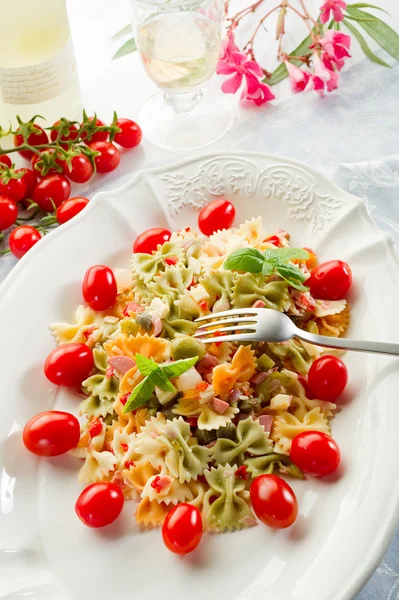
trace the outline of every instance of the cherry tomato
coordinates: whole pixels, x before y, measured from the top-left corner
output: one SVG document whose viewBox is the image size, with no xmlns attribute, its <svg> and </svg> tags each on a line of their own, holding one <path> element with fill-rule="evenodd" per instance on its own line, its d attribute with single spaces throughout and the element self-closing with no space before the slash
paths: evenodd
<svg viewBox="0 0 399 600">
<path fill-rule="evenodd" d="M 57 347 L 47 356 L 44 366 L 44 373 L 48 380 L 57 385 L 79 388 L 83 382 L 89 375 L 94 363 L 92 351 L 86 344 L 80 343 L 68 343 Z"/>
<path fill-rule="evenodd" d="M 298 511 L 298 505 L 296 497 L 291 487 L 282 479 L 276 475 L 266 474 L 255 478 L 250 488 L 250 495 L 253 509 L 257 517 L 265 524 L 273 528 L 282 529 L 287 528 L 295 522 Z"/>
<path fill-rule="evenodd" d="M 59 224 L 62 224 L 68 221 L 79 213 L 89 202 L 88 198 L 80 197 L 75 197 L 64 201 L 58 208 L 56 213 L 56 217 Z"/>
<path fill-rule="evenodd" d="M 9 179 L 8 183 L 4 183 L 0 178 L 0 194 L 7 196 L 16 202 L 23 200 L 26 196 L 26 184 L 22 176 L 18 178 Z"/>
<path fill-rule="evenodd" d="M 47 134 L 42 127 L 34 123 L 34 131 L 28 135 L 27 142 L 31 145 L 42 145 L 48 143 L 48 138 Z M 24 138 L 19 128 L 14 136 L 14 144 L 16 147 L 20 146 L 25 143 Z M 29 150 L 22 150 L 18 152 L 20 155 L 28 160 L 30 160 L 34 153 L 33 151 Z"/>
<path fill-rule="evenodd" d="M 1 155 L 0 158 L 0 163 L 1 163 L 8 167 L 11 167 L 12 163 L 12 162 L 11 158 L 7 155 Z"/>
<path fill-rule="evenodd" d="M 94 171 L 92 164 L 90 160 L 85 154 L 80 154 L 71 158 L 71 162 L 69 167 L 66 162 L 62 162 L 62 167 L 65 174 L 68 178 L 74 182 L 79 183 L 84 183 L 88 181 L 92 176 Z"/>
<path fill-rule="evenodd" d="M 161 245 L 165 242 L 169 240 L 171 236 L 171 232 L 169 230 L 162 228 L 154 228 L 143 231 L 137 238 L 134 243 L 133 248 L 133 253 L 143 253 L 150 254 L 157 249 L 158 245 Z"/>
<path fill-rule="evenodd" d="M 329 355 L 325 355 L 315 360 L 310 367 L 308 374 L 308 386 L 313 395 L 313 397 L 324 401 L 335 402 L 345 389 L 348 379 L 348 373 L 345 364 L 337 357 Z"/>
<path fill-rule="evenodd" d="M 98 528 L 106 526 L 114 522 L 121 512 L 124 504 L 124 498 L 123 493 L 119 487 L 113 483 L 109 482 L 96 482 L 86 487 L 79 496 L 75 505 L 75 511 L 80 520 L 87 526 L 93 528 Z"/>
<path fill-rule="evenodd" d="M 86 132 L 83 132 L 81 136 L 82 141 L 85 141 L 86 144 L 89 144 L 97 142 L 107 141 L 108 139 L 108 133 L 105 131 L 99 131 L 91 135 Z M 104 124 L 101 120 L 97 118 L 96 121 L 96 126 L 101 127 L 99 126 L 104 126 Z M 95 117 L 89 117 L 89 121 L 93 121 Z"/>
<path fill-rule="evenodd" d="M 235 216 L 235 209 L 232 203 L 224 199 L 217 199 L 208 204 L 201 209 L 198 219 L 198 226 L 202 233 L 209 236 L 216 231 L 223 229 L 228 229 L 232 226 Z"/>
<path fill-rule="evenodd" d="M 311 273 L 311 275 L 306 282 L 306 285 L 309 286 L 312 296 L 318 299 L 331 300 L 339 300 L 344 298 L 352 285 L 352 273 L 349 265 L 345 262 L 338 260 L 331 260 L 323 263 L 317 266 Z"/>
<path fill-rule="evenodd" d="M 43 211 L 52 212 L 56 206 L 56 208 L 60 206 L 62 202 L 68 198 L 70 193 L 70 184 L 68 180 L 65 176 L 58 174 L 51 174 L 39 179 L 37 184 L 34 189 L 33 194 L 33 199 Z"/>
<path fill-rule="evenodd" d="M 101 153 L 94 158 L 97 172 L 101 173 L 105 173 L 110 172 L 116 169 L 120 162 L 120 152 L 116 146 L 109 142 L 103 141 L 100 142 L 90 143 L 89 146 L 90 149 Z"/>
<path fill-rule="evenodd" d="M 131 120 L 127 119 L 117 119 L 117 127 L 121 128 L 122 131 L 116 134 L 114 138 L 114 142 L 125 148 L 131 148 L 135 147 L 141 143 L 142 137 L 142 133 L 141 129 L 138 124 Z"/>
<path fill-rule="evenodd" d="M 340 451 L 336 442 L 328 435 L 322 432 L 316 431 L 306 431 L 296 435 L 292 441 L 290 452 L 290 458 L 294 464 L 298 466 L 302 471 L 316 477 L 322 477 L 333 473 L 338 467 L 340 460 Z"/>
<path fill-rule="evenodd" d="M 16 203 L 6 196 L 0 195 L 0 231 L 6 230 L 14 224 L 18 216 L 18 209 Z"/>
<path fill-rule="evenodd" d="M 79 128 L 75 124 L 71 123 L 68 128 L 68 133 L 63 133 L 58 140 L 59 143 L 63 142 L 67 142 L 71 139 L 73 141 L 77 139 L 78 135 Z M 58 130 L 51 130 L 50 135 L 51 141 L 55 142 L 58 138 L 59 132 Z M 58 119 L 52 126 L 58 126 L 60 122 Z M 64 146 L 68 146 L 65 143 Z"/>
<path fill-rule="evenodd" d="M 186 554 L 192 552 L 197 547 L 201 540 L 203 529 L 201 514 L 199 510 L 195 506 L 185 503 L 180 503 L 175 506 L 167 515 L 163 523 L 162 530 L 162 535 L 165 546 L 172 552 L 179 554 Z"/>
<path fill-rule="evenodd" d="M 26 448 L 31 452 L 39 456 L 57 456 L 65 453 L 76 447 L 79 441 L 80 435 L 80 425 L 78 419 L 73 415 L 69 413 L 60 411 L 47 411 L 34 416 L 25 426 L 23 430 L 23 441 Z"/>
<path fill-rule="evenodd" d="M 26 254 L 27 251 L 41 239 L 41 235 L 38 230 L 31 226 L 26 225 L 22 225 L 13 229 L 9 237 L 9 246 L 12 253 L 15 257 L 19 259 Z"/>
<path fill-rule="evenodd" d="M 24 199 L 32 198 L 33 191 L 35 187 L 37 182 L 37 178 L 35 174 L 32 169 L 24 168 L 16 169 L 16 173 L 23 173 L 22 179 L 25 184 L 26 192 L 25 190 L 25 195 Z"/>
<path fill-rule="evenodd" d="M 85 274 L 82 286 L 82 292 L 84 299 L 91 308 L 96 311 L 102 311 L 111 307 L 115 302 L 117 295 L 117 284 L 113 272 L 109 267 L 102 265 L 96 265 L 89 268 Z"/>
</svg>

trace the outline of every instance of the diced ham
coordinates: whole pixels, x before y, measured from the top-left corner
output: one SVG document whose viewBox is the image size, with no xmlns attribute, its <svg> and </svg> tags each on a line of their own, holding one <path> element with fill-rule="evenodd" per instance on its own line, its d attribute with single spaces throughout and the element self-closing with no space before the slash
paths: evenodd
<svg viewBox="0 0 399 600">
<path fill-rule="evenodd" d="M 108 361 L 109 365 L 115 369 L 122 374 L 124 374 L 130 370 L 130 369 L 136 365 L 135 361 L 131 358 L 124 355 L 120 355 L 109 358 Z"/>
<path fill-rule="evenodd" d="M 208 353 L 206 353 L 203 359 L 197 364 L 196 368 L 198 372 L 202 374 L 208 372 L 214 368 L 212 367 L 218 366 L 219 362 L 215 357 Z"/>
<path fill-rule="evenodd" d="M 266 372 L 261 372 L 257 373 L 252 377 L 250 381 L 254 384 L 257 385 L 263 382 L 268 377 L 268 373 Z"/>
<path fill-rule="evenodd" d="M 237 402 L 242 394 L 241 390 L 237 389 L 232 389 L 234 390 L 231 390 L 228 397 L 230 402 L 233 403 Z"/>
<path fill-rule="evenodd" d="M 108 380 L 109 379 L 113 376 L 115 371 L 114 372 L 114 367 L 110 366 L 106 369 L 105 376 Z"/>
<path fill-rule="evenodd" d="M 255 308 L 264 308 L 266 305 L 263 301 L 259 300 L 257 300 L 253 303 L 252 307 Z"/>
<path fill-rule="evenodd" d="M 123 313 L 124 316 L 127 317 L 132 313 L 136 313 L 144 312 L 144 308 L 139 305 L 138 303 L 134 302 L 128 302 L 124 308 Z"/>
<path fill-rule="evenodd" d="M 156 338 L 161 333 L 162 329 L 162 322 L 158 314 L 157 313 L 153 313 L 152 318 L 152 320 L 154 328 L 153 334 Z"/>
<path fill-rule="evenodd" d="M 205 374 L 204 377 L 210 384 L 212 384 L 213 378 L 213 377 L 212 373 L 207 373 L 209 374 Z"/>
<path fill-rule="evenodd" d="M 218 398 L 213 398 L 212 402 L 212 406 L 213 410 L 219 414 L 223 414 L 229 407 L 230 405 L 226 402 Z"/>
<path fill-rule="evenodd" d="M 264 429 L 266 433 L 270 433 L 273 423 L 273 416 L 269 415 L 262 415 L 258 417 L 258 419 L 260 424 Z"/>
</svg>

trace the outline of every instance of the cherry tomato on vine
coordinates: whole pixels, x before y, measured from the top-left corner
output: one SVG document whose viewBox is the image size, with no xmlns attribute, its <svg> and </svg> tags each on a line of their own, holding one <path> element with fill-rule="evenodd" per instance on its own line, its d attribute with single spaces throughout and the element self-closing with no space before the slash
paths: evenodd
<svg viewBox="0 0 399 600">
<path fill-rule="evenodd" d="M 90 149 L 101 153 L 94 158 L 96 167 L 98 173 L 105 173 L 110 172 L 116 169 L 120 162 L 120 152 L 116 146 L 109 142 L 103 141 L 91 143 L 89 145 Z"/>
<path fill-rule="evenodd" d="M 347 384 L 348 378 L 348 373 L 345 364 L 337 357 L 330 355 L 325 355 L 315 360 L 310 367 L 308 374 L 308 386 L 313 395 L 313 397 L 324 401 L 335 402 L 343 392 Z"/>
<path fill-rule="evenodd" d="M 202 233 L 208 236 L 221 229 L 229 229 L 233 224 L 235 216 L 235 209 L 233 204 L 227 200 L 223 199 L 217 199 L 204 206 L 201 210 L 198 217 L 198 226 Z"/>
<path fill-rule="evenodd" d="M 151 228 L 141 233 L 136 239 L 133 246 L 133 253 L 145 253 L 150 254 L 157 249 L 158 245 L 161 245 L 165 242 L 169 240 L 171 236 L 171 232 L 164 228 Z"/>
<path fill-rule="evenodd" d="M 340 460 L 340 450 L 335 440 L 325 433 L 317 431 L 306 431 L 296 435 L 292 441 L 290 452 L 290 458 L 294 464 L 298 466 L 302 471 L 316 477 L 322 477 L 333 473 L 338 467 Z"/>
<path fill-rule="evenodd" d="M 89 202 L 88 198 L 80 197 L 74 197 L 64 201 L 58 208 L 56 214 L 57 221 L 60 225 L 65 223 L 78 214 Z"/>
<path fill-rule="evenodd" d="M 108 133 L 105 131 L 99 131 L 91 135 L 84 131 L 81 135 L 81 139 L 87 144 L 91 144 L 91 143 L 107 141 L 108 139 Z M 96 121 L 96 127 L 100 127 L 105 125 L 101 120 L 97 118 Z M 94 121 L 94 117 L 89 117 L 89 121 Z"/>
<path fill-rule="evenodd" d="M 55 384 L 70 387 L 80 387 L 82 383 L 89 375 L 94 363 L 92 351 L 86 344 L 80 343 L 66 343 L 54 349 L 47 357 L 44 366 L 44 371 L 45 375 L 49 381 Z"/>
<path fill-rule="evenodd" d="M 4 183 L 4 179 L 0 179 L 0 194 L 7 196 L 16 202 L 23 200 L 26 196 L 26 184 L 22 177 L 17 178 L 13 178 L 9 179 L 8 183 Z"/>
<path fill-rule="evenodd" d="M 123 493 L 119 487 L 113 483 L 109 482 L 96 482 L 86 487 L 79 496 L 75 505 L 75 511 L 80 520 L 87 526 L 93 528 L 98 528 L 106 526 L 114 522 L 121 512 L 124 504 L 124 498 Z"/>
<path fill-rule="evenodd" d="M 79 441 L 80 435 L 80 425 L 78 419 L 73 415 L 69 413 L 61 411 L 46 411 L 38 414 L 28 421 L 23 430 L 23 441 L 26 448 L 31 452 L 39 456 L 57 456 L 65 453 L 76 447 Z"/>
<path fill-rule="evenodd" d="M 282 479 L 276 475 L 266 474 L 255 478 L 250 488 L 250 495 L 253 509 L 257 517 L 265 524 L 273 528 L 282 529 L 287 528 L 295 522 L 298 511 L 298 505 L 296 497 L 291 487 Z"/>
<path fill-rule="evenodd" d="M 68 198 L 70 193 L 70 184 L 68 180 L 65 176 L 58 174 L 49 174 L 38 180 L 33 192 L 33 199 L 43 211 L 52 212 L 56 206 L 56 208 L 60 206 L 62 202 Z"/>
<path fill-rule="evenodd" d="M 331 260 L 323 263 L 314 268 L 310 276 L 306 282 L 306 285 L 309 286 L 312 296 L 317 299 L 332 300 L 339 300 L 345 298 L 352 284 L 352 273 L 349 265 L 345 262 L 338 260 Z"/>
<path fill-rule="evenodd" d="M 162 535 L 165 546 L 172 552 L 179 554 L 186 554 L 192 552 L 199 544 L 202 537 L 203 527 L 201 514 L 197 507 L 186 503 L 180 503 L 173 507 L 171 511 L 167 514 L 162 527 Z"/>
<path fill-rule="evenodd" d="M 34 123 L 34 131 L 28 135 L 27 142 L 30 145 L 42 145 L 48 143 L 48 138 L 47 134 L 42 127 Z M 25 143 L 24 138 L 19 128 L 14 136 L 14 144 L 16 147 L 20 146 Z M 18 153 L 29 161 L 34 154 L 34 152 L 30 150 L 22 150 Z"/>
<path fill-rule="evenodd" d="M 51 155 L 56 151 L 51 147 L 42 151 L 40 155 L 34 154 L 31 160 L 32 169 L 37 176 L 42 175 L 42 171 L 43 165 L 39 166 L 36 166 L 39 161 L 43 160 L 43 155 Z M 54 173 L 60 173 L 55 166 L 51 166 L 46 175 Z M 57 164 L 60 164 L 60 160 L 56 159 Z"/>
<path fill-rule="evenodd" d="M 0 195 L 0 231 L 6 230 L 14 224 L 18 216 L 18 208 L 15 202 L 6 196 Z"/>
<path fill-rule="evenodd" d="M 72 181 L 78 183 L 84 183 L 88 181 L 93 175 L 94 171 L 92 164 L 90 160 L 85 154 L 80 154 L 71 158 L 70 167 L 64 160 L 61 164 L 65 175 Z"/>
<path fill-rule="evenodd" d="M 26 225 L 22 225 L 13 229 L 9 237 L 9 246 L 12 253 L 15 257 L 19 259 L 26 254 L 27 251 L 41 239 L 41 235 L 39 231 L 35 228 L 31 226 Z"/>
<path fill-rule="evenodd" d="M 121 118 L 123 119 L 118 119 L 116 124 L 122 131 L 116 134 L 114 138 L 114 142 L 125 148 L 131 148 L 135 147 L 141 143 L 142 137 L 142 133 L 141 129 L 138 124 L 131 120 Z"/>
<path fill-rule="evenodd" d="M 73 141 L 77 139 L 78 135 L 79 129 L 76 124 L 71 123 L 68 128 L 69 134 L 62 134 L 58 140 L 59 143 L 63 142 L 67 142 L 71 139 Z M 55 142 L 58 138 L 59 132 L 58 130 L 51 130 L 50 135 L 51 141 Z M 58 119 L 52 126 L 58 126 L 60 122 Z M 64 146 L 68 146 L 65 143 Z"/>
<path fill-rule="evenodd" d="M 111 269 L 104 265 L 96 265 L 89 268 L 85 274 L 82 286 L 82 290 L 83 298 L 92 309 L 96 311 L 102 311 L 111 307 L 115 302 L 117 295 L 117 284 L 113 273 Z"/>
<path fill-rule="evenodd" d="M 12 162 L 11 158 L 7 155 L 1 155 L 0 158 L 0 163 L 1 163 L 8 167 L 11 167 L 12 163 Z"/>
<path fill-rule="evenodd" d="M 22 180 L 25 184 L 26 189 L 24 199 L 32 198 L 33 192 L 37 182 L 37 177 L 32 169 L 24 168 L 16 169 L 16 173 L 23 173 Z"/>
</svg>

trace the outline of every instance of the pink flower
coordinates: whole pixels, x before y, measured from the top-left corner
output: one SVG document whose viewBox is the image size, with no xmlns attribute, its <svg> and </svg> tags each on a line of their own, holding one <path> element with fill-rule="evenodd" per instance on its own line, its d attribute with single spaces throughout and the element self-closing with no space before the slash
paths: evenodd
<svg viewBox="0 0 399 600">
<path fill-rule="evenodd" d="M 324 96 L 325 89 L 330 92 L 338 88 L 339 82 L 339 74 L 332 69 L 328 68 L 316 53 L 313 57 L 314 66 L 315 66 L 313 74 L 311 76 L 306 89 L 314 89 L 320 96 Z"/>
<path fill-rule="evenodd" d="M 333 19 L 337 22 L 342 21 L 344 17 L 343 11 L 346 7 L 346 2 L 343 0 L 326 0 L 324 4 L 321 6 L 320 13 L 320 20 L 323 25 L 330 19 L 330 12 L 332 11 L 333 15 Z"/>
<path fill-rule="evenodd" d="M 259 106 L 272 100 L 276 98 L 275 97 L 271 90 L 269 86 L 262 82 L 253 75 L 247 74 L 246 77 L 246 89 L 244 89 L 241 95 L 241 100 L 249 100 L 254 102 L 258 106 Z"/>
<path fill-rule="evenodd" d="M 300 69 L 291 63 L 287 60 L 288 61 L 284 61 L 290 78 L 291 88 L 294 93 L 298 93 L 304 91 L 309 81 L 310 77 L 310 73 L 307 72 Z"/>
<path fill-rule="evenodd" d="M 325 59 L 336 64 L 337 68 L 340 70 L 343 66 L 346 58 L 350 57 L 349 50 L 351 42 L 350 36 L 338 31 L 332 30 L 328 30 L 319 42 L 325 53 Z"/>
<path fill-rule="evenodd" d="M 239 52 L 239 48 L 236 45 L 234 39 L 234 34 L 230 31 L 229 31 L 226 38 L 223 41 L 221 47 L 221 54 L 217 65 L 216 72 L 219 73 L 218 69 L 223 67 L 226 63 L 229 64 L 231 60 L 231 56 L 232 52 Z"/>
</svg>

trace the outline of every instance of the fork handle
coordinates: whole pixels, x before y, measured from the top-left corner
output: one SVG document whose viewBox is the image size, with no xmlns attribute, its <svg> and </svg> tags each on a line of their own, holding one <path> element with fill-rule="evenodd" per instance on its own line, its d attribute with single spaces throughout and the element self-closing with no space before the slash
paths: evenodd
<svg viewBox="0 0 399 600">
<path fill-rule="evenodd" d="M 381 354 L 399 356 L 399 344 L 371 341 L 354 340 L 343 338 L 332 338 L 328 336 L 323 336 L 309 333 L 297 328 L 296 329 L 295 336 L 305 341 L 315 345 L 338 349 Z"/>
</svg>

